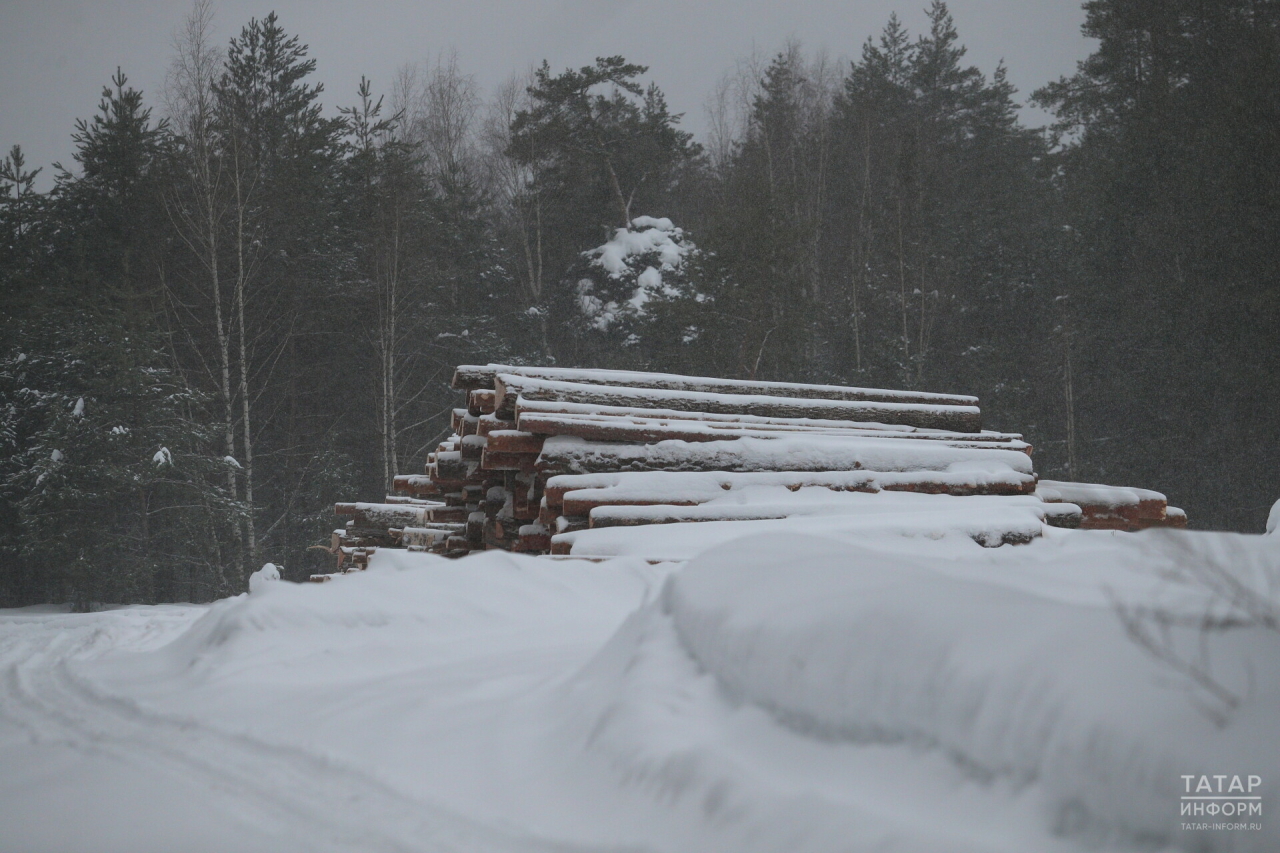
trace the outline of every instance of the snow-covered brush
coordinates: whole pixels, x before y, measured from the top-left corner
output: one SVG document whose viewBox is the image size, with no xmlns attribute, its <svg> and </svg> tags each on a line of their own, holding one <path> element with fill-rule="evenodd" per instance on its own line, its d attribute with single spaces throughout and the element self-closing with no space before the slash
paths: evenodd
<svg viewBox="0 0 1280 853">
<path fill-rule="evenodd" d="M 1167 602 L 1133 604 L 1108 589 L 1113 606 L 1130 639 L 1190 683 L 1196 704 L 1221 729 L 1251 689 L 1251 675 L 1241 684 L 1229 684 L 1226 676 L 1216 669 L 1210 654 L 1212 636 L 1240 628 L 1260 628 L 1280 633 L 1280 547 L 1269 553 L 1225 538 L 1205 541 L 1183 531 L 1161 531 L 1158 550 L 1163 552 L 1172 568 L 1161 573 L 1169 588 Z M 1203 603 L 1190 610 L 1183 600 L 1188 596 Z M 1280 513 L 1273 509 L 1272 523 Z M 1268 534 L 1273 534 L 1274 526 L 1269 523 Z"/>
<path fill-rule="evenodd" d="M 268 562 L 264 564 L 261 569 L 251 574 L 248 580 L 249 589 L 251 594 L 255 593 L 265 588 L 267 584 L 281 580 L 281 573 L 279 568 L 273 563 Z"/>
</svg>

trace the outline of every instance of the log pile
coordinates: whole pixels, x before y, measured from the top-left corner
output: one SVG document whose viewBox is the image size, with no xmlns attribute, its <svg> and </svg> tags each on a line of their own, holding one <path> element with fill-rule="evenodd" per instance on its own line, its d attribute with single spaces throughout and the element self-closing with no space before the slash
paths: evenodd
<svg viewBox="0 0 1280 853">
<path fill-rule="evenodd" d="M 1179 508 L 1169 506 L 1165 495 L 1156 491 L 1127 487 L 1117 487 L 1095 484 L 1039 480 L 1036 491 L 1037 496 L 1046 503 L 1071 504 L 1079 506 L 1082 512 L 1080 528 L 1135 531 L 1156 527 L 1185 528 L 1187 523 L 1186 513 Z"/>
<path fill-rule="evenodd" d="M 966 506 L 1035 506 L 1038 518 L 1053 526 L 1127 530 L 1185 525 L 1185 516 L 1156 492 L 1036 480 L 1029 446 L 1020 435 L 983 430 L 976 397 L 834 386 L 705 378 L 640 372 L 495 365 L 463 365 L 455 373 L 452 386 L 465 394 L 465 406 L 452 410 L 452 434 L 429 453 L 423 474 L 397 476 L 385 503 L 337 504 L 336 513 L 350 518 L 330 543 L 340 570 L 361 569 L 376 548 L 399 547 L 457 557 L 479 550 L 500 549 L 536 554 L 583 554 L 576 532 L 617 526 L 788 518 L 793 514 L 844 511 L 821 494 L 900 492 L 966 498 Z M 1027 539 L 1020 532 L 981 540 L 985 545 Z"/>
</svg>

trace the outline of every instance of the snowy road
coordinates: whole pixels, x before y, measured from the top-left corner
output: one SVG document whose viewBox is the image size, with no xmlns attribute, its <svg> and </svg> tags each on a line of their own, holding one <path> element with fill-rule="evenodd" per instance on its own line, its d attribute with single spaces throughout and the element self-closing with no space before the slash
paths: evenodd
<svg viewBox="0 0 1280 853">
<path fill-rule="evenodd" d="M 0 666 L 4 669 L 0 700 L 0 827 L 0 850 L 9 851 L 232 851 L 464 851 L 478 853 L 516 851 L 579 851 L 587 848 L 553 843 L 479 823 L 413 798 L 353 767 L 298 748 L 221 730 L 202 719 L 147 711 L 128 698 L 106 693 L 81 674 L 102 654 L 156 648 L 188 628 L 205 607 L 125 608 L 82 616 L 50 613 L 8 615 L 0 619 Z M 55 784 L 30 786 L 69 771 L 76 778 Z M 62 792 L 63 802 L 49 802 Z"/>
</svg>

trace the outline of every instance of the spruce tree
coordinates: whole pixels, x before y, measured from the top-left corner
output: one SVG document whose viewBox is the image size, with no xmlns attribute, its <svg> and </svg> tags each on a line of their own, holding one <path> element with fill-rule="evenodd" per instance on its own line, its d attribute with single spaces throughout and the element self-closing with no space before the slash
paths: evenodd
<svg viewBox="0 0 1280 853">
<path fill-rule="evenodd" d="M 316 66 L 304 43 L 285 32 L 274 13 L 247 23 L 229 44 L 223 73 L 213 87 L 220 155 L 225 163 L 228 198 L 226 247 L 229 286 L 241 495 L 250 508 L 242 537 L 247 572 L 269 557 L 297 578 L 304 574 L 303 558 L 327 527 L 331 506 L 352 482 L 352 455 L 347 446 L 358 441 L 355 422 L 347 417 L 343 396 L 357 396 L 363 386 L 352 372 L 333 369 L 350 358 L 359 343 L 338 333 L 350 315 L 338 270 L 346 260 L 339 209 L 343 120 L 323 116 L 321 84 L 309 82 Z"/>
</svg>

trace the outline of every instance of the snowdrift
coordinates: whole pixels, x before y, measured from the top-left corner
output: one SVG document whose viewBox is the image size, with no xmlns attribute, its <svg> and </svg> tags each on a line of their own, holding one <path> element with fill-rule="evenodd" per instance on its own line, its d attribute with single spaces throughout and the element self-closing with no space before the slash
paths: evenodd
<svg viewBox="0 0 1280 853">
<path fill-rule="evenodd" d="M 261 577 L 251 593 L 204 608 L 131 608 L 86 616 L 0 614 L 0 821 L 0 850 L 173 849 L 153 828 L 187 818 L 137 779 L 172 779 L 202 817 L 189 849 L 751 851 L 886 851 L 1275 850 L 1280 840 L 1269 812 L 1280 763 L 1280 633 L 1249 625 L 1251 616 L 1205 583 L 1204 566 L 1218 566 L 1273 605 L 1280 558 L 1276 537 L 1173 532 L 1053 531 L 1030 545 L 984 549 L 962 532 L 909 536 L 853 530 L 829 537 L 752 522 L 759 535 L 708 544 L 686 564 L 534 558 L 495 552 L 454 561 L 405 551 L 379 551 L 366 572 L 299 586 Z M 1263 779 L 1260 831 L 1183 831 L 1180 811 L 1186 774 L 1250 774 Z M 1174 651 L 1191 659 L 1203 651 L 1217 694 L 1198 685 L 1133 642 L 1116 608 L 1139 620 L 1164 613 Z M 117 845 L 62 843 L 60 815 L 103 800 L 105 790 L 117 792 L 119 823 Z M 88 786 L 85 767 L 113 784 Z"/>
<path fill-rule="evenodd" d="M 1192 624 L 1209 611 L 1230 622 L 1231 609 L 1189 579 L 1198 562 L 1230 559 L 1252 583 L 1280 568 L 1280 552 L 1257 537 L 1162 532 L 1141 534 L 1075 533 L 1017 549 L 957 549 L 953 543 L 917 543 L 911 551 L 889 538 L 858 545 L 829 539 L 756 536 L 707 551 L 669 579 L 658 602 L 637 613 L 569 686 L 565 706 L 573 716 L 564 739 L 661 803 L 699 840 L 688 849 L 761 850 L 987 850 L 1117 849 L 1271 850 L 1279 838 L 1273 825 L 1262 832 L 1181 832 L 1180 810 L 1184 774 L 1251 773 L 1270 780 L 1280 768 L 1272 743 L 1280 737 L 1280 633 L 1238 627 L 1209 635 L 1214 676 L 1244 698 L 1219 726 L 1210 699 L 1131 642 L 1115 612 L 1116 603 L 1154 604 Z M 1183 648 L 1192 654 L 1200 632 L 1186 627 Z"/>
<path fill-rule="evenodd" d="M 1150 844 L 1170 838 L 1171 816 L 1183 790 L 1180 774 L 1206 774 L 1212 766 L 1276 778 L 1280 756 L 1259 746 L 1280 742 L 1275 702 L 1280 696 L 1280 634 L 1260 628 L 1238 628 L 1209 636 L 1216 677 L 1250 699 L 1220 728 L 1192 694 L 1128 638 L 1103 590 L 1092 584 L 1057 590 L 1007 578 L 1010 559 L 948 561 L 926 553 L 916 557 L 813 540 L 803 546 L 746 539 L 695 562 L 668 586 L 665 604 L 685 648 L 734 695 L 767 709 L 782 725 L 812 737 L 858 743 L 897 743 L 940 752 L 983 785 L 1001 778 L 1016 787 L 1036 784 L 1044 794 L 1044 825 L 1055 833 Z M 1169 597 L 1155 570 L 1171 571 L 1182 561 L 1212 558 L 1187 535 L 1149 533 L 1112 541 L 1113 551 L 1146 557 L 1146 573 L 1112 578 L 1121 597 L 1146 601 L 1165 591 L 1165 605 L 1183 624 L 1192 625 L 1219 603 L 1190 585 Z M 1088 552 L 1069 537 L 1046 563 L 1066 574 Z M 1199 631 L 1186 626 L 1183 648 L 1193 649 Z M 1272 831 L 1257 849 L 1274 849 L 1280 834 Z M 1280 554 L 1268 554 L 1273 568 L 1280 564 Z M 1237 538 L 1241 551 L 1256 543 Z"/>
</svg>

